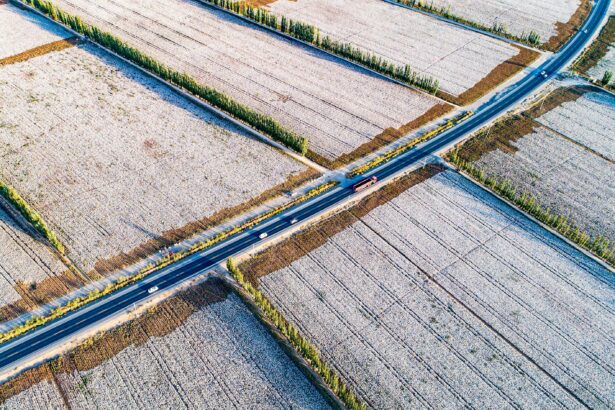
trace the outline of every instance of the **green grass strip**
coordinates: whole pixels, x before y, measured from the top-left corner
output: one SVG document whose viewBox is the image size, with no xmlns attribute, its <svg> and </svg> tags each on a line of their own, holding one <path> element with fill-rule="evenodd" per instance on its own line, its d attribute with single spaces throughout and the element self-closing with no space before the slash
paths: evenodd
<svg viewBox="0 0 615 410">
<path fill-rule="evenodd" d="M 488 187 L 546 225 L 552 228 L 571 241 L 605 261 L 612 266 L 615 266 L 615 244 L 610 241 L 602 235 L 593 236 L 580 229 L 576 222 L 568 217 L 552 213 L 549 209 L 543 208 L 538 202 L 536 198 L 524 192 L 518 193 L 511 182 L 505 179 L 497 179 L 491 176 L 487 176 L 485 172 L 471 163 L 460 158 L 456 151 L 452 151 L 447 157 L 450 161 L 482 184 Z"/>
<path fill-rule="evenodd" d="M 127 277 L 121 277 L 101 290 L 93 290 L 86 295 L 72 300 L 54 309 L 47 315 L 33 317 L 22 324 L 4 333 L 0 333 L 0 343 L 3 343 L 48 323 L 82 307 L 100 298 L 132 284 L 161 269 L 181 259 L 210 247 L 228 238 L 251 228 L 265 220 L 313 197 L 321 194 L 331 189 L 337 185 L 338 181 L 329 181 L 313 189 L 289 202 L 255 217 L 241 224 L 219 233 L 209 239 L 196 243 L 189 250 L 169 254 L 154 263 L 147 265 L 134 275 Z"/>
<path fill-rule="evenodd" d="M 227 261 L 227 268 L 233 277 L 239 284 L 251 297 L 262 313 L 279 331 L 291 344 L 321 377 L 326 384 L 348 409 L 353 410 L 363 410 L 367 407 L 344 382 L 335 370 L 328 366 L 323 360 L 316 346 L 304 337 L 295 326 L 288 321 L 273 305 L 263 294 L 250 283 L 246 281 L 243 274 L 230 258 Z"/>
<path fill-rule="evenodd" d="M 37 9 L 54 20 L 60 22 L 75 31 L 146 70 L 202 99 L 262 132 L 268 135 L 275 140 L 304 155 L 308 150 L 308 140 L 284 128 L 271 117 L 261 114 L 241 104 L 229 97 L 210 87 L 202 85 L 186 73 L 176 71 L 138 50 L 117 37 L 82 21 L 79 17 L 68 14 L 57 7 L 51 1 L 37 0 L 20 0 Z"/>
<path fill-rule="evenodd" d="M 56 250 L 62 254 L 64 254 L 65 250 L 64 246 L 57 237 L 55 233 L 51 230 L 39 214 L 33 209 L 29 205 L 14 188 L 0 181 L 0 194 L 17 209 L 24 218 L 33 225 L 35 229 L 43 235 L 52 245 Z"/>
</svg>

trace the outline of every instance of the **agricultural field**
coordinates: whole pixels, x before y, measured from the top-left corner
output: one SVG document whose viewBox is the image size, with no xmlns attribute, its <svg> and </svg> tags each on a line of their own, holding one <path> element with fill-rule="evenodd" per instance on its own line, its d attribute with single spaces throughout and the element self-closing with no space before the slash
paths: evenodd
<svg viewBox="0 0 615 410">
<path fill-rule="evenodd" d="M 615 71 L 615 16 L 611 16 L 605 26 L 601 31 L 598 37 L 585 52 L 581 58 L 576 62 L 574 68 L 580 72 L 598 80 L 601 80 L 607 70 Z"/>
<path fill-rule="evenodd" d="M 567 41 L 569 37 L 585 18 L 589 11 L 590 2 L 586 0 L 550 0 L 546 1 L 532 0 L 520 2 L 513 0 L 433 0 L 428 3 L 435 7 L 448 9 L 450 13 L 487 26 L 503 25 L 509 33 L 519 36 L 527 35 L 533 31 L 539 35 L 542 43 L 550 49 L 556 49 Z"/>
<path fill-rule="evenodd" d="M 208 227 L 253 205 L 268 195 L 276 195 L 291 185 L 317 174 L 279 151 L 259 142 L 242 130 L 206 110 L 200 108 L 156 81 L 121 62 L 93 45 L 85 44 L 0 68 L 0 104 L 6 124 L 0 131 L 0 177 L 16 189 L 43 217 L 67 248 L 69 257 L 82 271 L 103 274 Z"/>
<path fill-rule="evenodd" d="M 36 295 L 42 291 L 49 292 L 66 290 L 66 283 L 70 275 L 67 271 L 67 267 L 63 264 L 50 248 L 31 226 L 11 209 L 9 204 L 0 198 L 0 322 L 9 316 L 20 313 L 36 305 L 38 301 Z"/>
<path fill-rule="evenodd" d="M 61 43 L 72 35 L 57 25 L 27 11 L 21 9 L 10 4 L 4 4 L 0 0 L 0 39 L 0 66 L 7 64 L 19 55 L 26 52 L 35 53 L 39 53 L 41 48 L 49 47 L 52 43 Z"/>
<path fill-rule="evenodd" d="M 365 145 L 373 144 L 374 139 L 386 130 L 391 131 L 410 123 L 416 128 L 415 119 L 429 120 L 441 114 L 443 103 L 432 96 L 414 91 L 308 47 L 278 36 L 228 14 L 190 0 L 143 0 L 139 1 L 107 0 L 94 2 L 83 0 L 59 0 L 57 5 L 68 12 L 80 16 L 86 21 L 123 39 L 136 48 L 179 71 L 186 72 L 203 84 L 211 86 L 245 105 L 277 120 L 285 127 L 309 139 L 314 158 L 326 165 L 342 155 L 351 153 Z"/>
<path fill-rule="evenodd" d="M 316 389 L 283 351 L 272 336 L 250 312 L 236 294 L 229 292 L 225 285 L 215 279 L 160 304 L 155 311 L 98 337 L 56 360 L 24 373 L 0 387 L 0 406 L 4 409 L 37 409 L 50 408 L 101 409 L 176 408 L 300 408 L 321 409 L 328 408 L 327 403 Z"/>
<path fill-rule="evenodd" d="M 313 227 L 243 263 L 240 268 L 303 334 L 318 346 L 325 358 L 367 403 L 372 408 L 444 407 L 505 408 L 577 408 L 584 402 L 590 407 L 613 407 L 613 379 L 614 281 L 612 273 L 543 229 L 457 173 L 438 165 L 423 169 L 375 193 L 356 206 Z"/>
<path fill-rule="evenodd" d="M 579 225 L 580 229 L 596 236 L 601 235 L 612 241 L 615 237 L 615 97 L 596 88 L 557 88 L 543 101 L 521 116 L 507 119 L 470 140 L 459 149 L 459 156 L 483 170 L 488 175 L 509 180 L 518 191 L 528 193 L 537 198 L 538 203 L 558 214 L 569 217 Z"/>
<path fill-rule="evenodd" d="M 444 23 L 422 14 L 413 12 L 380 0 L 362 1 L 360 8 L 351 0 L 278 0 L 267 4 L 267 9 L 277 15 L 308 23 L 320 28 L 322 37 L 328 36 L 338 41 L 349 43 L 356 47 L 377 55 L 401 67 L 408 65 L 414 70 L 438 80 L 442 91 L 462 103 L 469 102 L 478 98 L 519 70 L 523 64 L 529 64 L 538 54 L 480 34 Z M 511 70 L 512 60 L 519 62 L 515 70 Z"/>
</svg>

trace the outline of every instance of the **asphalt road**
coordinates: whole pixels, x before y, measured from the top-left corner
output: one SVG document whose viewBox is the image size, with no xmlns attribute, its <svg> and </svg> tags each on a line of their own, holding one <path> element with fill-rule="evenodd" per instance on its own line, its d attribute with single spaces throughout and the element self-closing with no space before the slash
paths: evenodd
<svg viewBox="0 0 615 410">
<path fill-rule="evenodd" d="M 0 375 L 23 362 L 36 357 L 45 350 L 69 340 L 79 333 L 93 328 L 102 321 L 122 313 L 131 306 L 153 296 L 147 292 L 152 287 L 157 286 L 160 292 L 212 268 L 233 255 L 246 250 L 260 242 L 259 234 L 266 231 L 269 237 L 290 228 L 292 219 L 306 220 L 352 196 L 354 192 L 348 187 L 341 186 L 314 198 L 262 223 L 253 230 L 239 234 L 211 248 L 184 259 L 146 278 L 139 283 L 130 286 L 20 337 L 0 345 Z M 539 68 L 480 107 L 471 118 L 430 141 L 371 171 L 367 176 L 376 176 L 382 181 L 462 138 L 514 106 L 534 91 L 578 55 L 598 28 L 609 7 L 610 0 L 597 0 L 588 19 L 571 41 L 558 53 L 554 55 Z M 543 71 L 547 73 L 546 77 L 542 75 Z"/>
</svg>

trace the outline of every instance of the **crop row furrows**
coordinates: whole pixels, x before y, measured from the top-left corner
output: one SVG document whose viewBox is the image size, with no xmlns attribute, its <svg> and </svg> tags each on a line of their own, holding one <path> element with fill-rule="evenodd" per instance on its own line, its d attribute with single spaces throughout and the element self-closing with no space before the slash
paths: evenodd
<svg viewBox="0 0 615 410">
<path fill-rule="evenodd" d="M 282 110 L 259 96 L 258 92 L 249 92 L 237 86 L 229 79 L 222 78 L 223 70 L 230 70 L 229 66 L 224 64 L 219 67 L 222 71 L 218 71 L 216 77 L 208 71 L 191 62 L 195 59 L 189 57 L 189 54 L 184 53 L 184 58 L 180 58 L 178 54 L 170 52 L 159 46 L 155 40 L 150 41 L 146 40 L 123 28 L 97 15 L 96 19 L 102 21 L 107 25 L 112 27 L 116 30 L 124 33 L 127 37 L 131 38 L 138 44 L 144 44 L 146 48 L 159 50 L 159 52 L 172 58 L 176 62 L 172 65 L 177 68 L 177 62 L 182 69 L 188 67 L 190 72 L 196 72 L 200 73 L 199 78 L 204 78 L 211 81 L 207 83 L 220 82 L 243 96 L 248 100 L 252 99 L 265 106 L 269 107 L 275 117 L 280 118 L 275 113 L 292 117 L 294 121 L 301 123 L 304 129 L 316 129 L 319 134 L 325 135 L 329 138 L 351 149 L 351 145 L 336 136 L 328 130 L 321 127 L 318 122 L 314 123 L 307 118 L 302 118 L 293 113 L 289 110 Z M 262 88 L 276 92 L 259 83 L 256 83 L 251 79 L 244 75 L 244 79 L 258 88 Z M 332 157 L 336 157 L 336 153 L 319 147 L 319 152 Z M 209 58 L 205 56 L 199 56 L 213 64 L 219 64 L 220 62 L 214 58 Z M 81 11 L 87 12 L 88 11 L 66 0 L 66 3 Z M 294 99 L 287 101 L 293 104 L 300 104 Z M 115 16 L 128 22 L 129 20 L 119 15 Z M 235 60 L 236 63 L 243 63 L 242 60 Z M 97 3 L 95 6 L 101 8 Z M 148 30 L 146 26 L 142 28 Z"/>
<path fill-rule="evenodd" d="M 482 276 L 493 290 L 493 285 L 516 304 L 523 307 L 528 313 L 546 326 L 552 329 L 561 339 L 565 340 L 571 345 L 589 358 L 594 364 L 599 366 L 612 373 L 612 370 L 608 364 L 603 364 L 601 359 L 575 340 L 569 337 L 567 333 L 550 319 L 536 313 L 535 310 L 513 292 L 506 288 L 503 284 L 477 265 L 470 261 L 469 255 L 480 249 L 490 254 L 493 258 L 498 259 L 485 248 L 485 245 L 496 237 L 500 235 L 499 231 L 493 237 L 482 243 L 477 244 L 477 246 L 465 254 L 461 254 L 455 249 L 443 241 L 438 241 L 452 253 L 458 257 L 460 261 L 468 265 L 475 272 Z M 435 240 L 438 240 L 439 236 L 434 234 L 430 229 L 414 219 L 413 223 L 420 229 Z M 407 219 L 413 219 L 411 215 L 394 204 L 392 204 L 393 209 L 396 209 L 399 214 Z M 456 229 L 455 223 L 452 229 Z M 511 327 L 518 328 L 512 324 Z M 520 333 L 520 328 L 516 333 Z M 509 269 L 514 269 L 509 266 Z"/>
<path fill-rule="evenodd" d="M 418 278 L 408 273 L 408 269 L 396 262 L 386 250 L 376 246 L 375 241 L 367 237 L 358 230 L 355 229 L 357 234 L 363 239 L 364 246 L 371 246 L 379 255 L 379 257 L 386 261 L 411 282 L 425 295 L 426 300 L 430 300 L 438 304 L 442 310 L 467 331 L 475 337 L 475 341 L 479 341 L 493 351 L 497 352 L 505 363 L 533 384 L 536 389 L 540 391 L 552 401 L 556 402 L 559 400 L 550 391 L 545 388 L 543 380 L 539 381 L 531 374 L 525 371 L 514 359 L 510 358 L 510 354 L 503 351 L 484 335 L 473 325 L 466 319 L 460 315 L 458 311 L 450 305 L 451 297 L 447 295 L 443 300 L 442 291 L 435 292 L 433 286 L 427 286 L 425 282 L 421 282 Z M 363 226 L 370 232 L 377 237 L 379 241 L 384 241 L 386 249 L 392 249 L 392 252 L 417 268 L 420 275 L 429 278 L 431 277 L 392 244 L 387 241 L 382 235 L 367 224 L 363 222 Z M 499 379 L 501 375 L 500 370 L 492 370 L 494 379 Z M 438 334 L 438 340 L 442 341 L 448 345 L 448 339 L 443 335 Z M 403 308 L 408 311 L 410 308 L 406 305 L 402 303 Z M 400 297 L 400 301 L 407 297 Z M 357 268 L 362 268 L 358 264 Z M 495 367 L 494 363 L 490 367 Z M 511 383 L 509 379 L 507 383 Z"/>
<path fill-rule="evenodd" d="M 544 231 L 541 227 L 528 220 L 519 213 L 515 212 L 511 214 L 505 203 L 498 201 L 491 201 L 491 210 L 508 221 L 510 226 L 517 226 L 539 242 L 545 242 L 545 247 L 553 251 L 557 256 L 569 261 L 576 267 L 577 263 L 583 269 L 590 271 L 595 271 L 596 263 L 586 258 L 579 259 L 570 254 L 570 248 L 558 238 Z M 541 259 L 535 257 L 540 266 L 554 274 L 560 280 L 566 283 L 584 297 L 589 299 L 610 313 L 615 313 L 611 306 L 593 295 L 595 289 L 582 289 L 580 285 L 572 281 L 569 276 L 561 273 L 556 269 L 550 266 Z M 431 194 L 447 202 L 467 218 L 471 218 L 479 224 L 484 225 L 484 220 L 470 212 L 467 207 L 459 203 L 460 198 L 454 195 L 447 195 L 439 190 L 429 188 Z M 476 202 L 481 201 L 486 194 L 481 188 L 474 184 L 468 185 L 463 185 L 449 175 L 445 179 L 460 189 L 464 189 Z M 514 242 L 515 248 L 519 248 L 525 255 L 533 254 L 531 245 L 524 246 L 519 242 Z M 612 286 L 612 282 L 600 276 L 595 277 L 606 285 Z M 535 246 L 536 240 L 531 242 Z M 471 188 L 475 192 L 470 192 Z"/>
<path fill-rule="evenodd" d="M 517 331 L 517 326 L 513 324 L 488 304 L 487 309 L 493 313 L 499 320 L 515 334 L 527 343 L 531 347 L 536 348 L 532 341 L 524 335 Z M 554 365 L 562 370 L 564 374 L 565 374 L 585 389 L 592 391 L 582 384 L 575 374 L 571 374 L 570 369 L 556 360 L 554 356 L 549 352 L 545 351 L 544 349 L 538 348 Z M 404 246 L 410 246 L 415 248 L 406 242 L 406 237 L 395 232 L 394 227 L 389 227 L 389 232 L 394 232 L 394 236 L 404 244 Z M 459 261 L 455 262 L 450 264 L 449 267 L 439 271 L 442 275 Z M 472 294 L 469 290 L 465 290 L 472 298 L 476 300 L 476 296 Z M 470 267 L 472 265 L 465 260 L 460 259 Z M 430 257 L 426 255 L 423 256 L 428 260 Z M 383 221 L 378 221 L 385 225 L 387 224 Z M 451 280 L 455 281 L 455 277 L 451 277 Z M 595 395 L 600 401 L 599 395 Z M 460 282 L 458 286 L 463 286 Z M 482 272 L 480 270 L 476 269 L 478 272 Z M 486 275 L 483 271 L 482 275 Z"/>
<path fill-rule="evenodd" d="M 346 331 L 350 333 L 352 340 L 362 344 L 396 379 L 406 389 L 412 392 L 414 397 L 427 407 L 434 408 L 429 402 L 414 386 L 411 380 L 402 373 L 378 351 L 377 347 L 372 344 L 361 334 L 360 330 L 355 328 L 343 315 L 328 302 L 310 282 L 303 277 L 302 273 L 297 271 L 293 266 L 288 267 L 293 279 L 297 281 L 317 298 L 321 300 L 326 310 L 334 318 L 345 327 Z M 371 396 L 375 392 L 371 389 L 365 387 L 355 379 L 359 377 L 347 371 L 341 363 L 337 363 L 332 352 L 328 352 L 325 345 L 323 352 L 327 357 L 327 360 L 333 362 L 344 376 L 346 380 L 350 381 L 355 389 L 361 394 L 362 398 L 372 407 L 375 405 Z M 312 340 L 320 340 L 319 335 L 307 333 Z M 319 318 L 325 313 L 319 308 Z M 410 350 L 420 364 L 420 358 Z M 277 292 L 273 290 L 267 294 L 273 294 Z M 280 306 L 286 305 L 281 302 Z M 316 262 L 311 258 L 312 263 Z M 303 323 L 301 320 L 296 323 Z"/>
<path fill-rule="evenodd" d="M 407 341 L 403 340 L 400 335 L 387 325 L 378 321 L 378 314 L 371 308 L 355 293 L 342 281 L 335 275 L 317 258 L 312 255 L 309 255 L 313 263 L 324 272 L 330 278 L 332 282 L 340 288 L 349 299 L 354 301 L 356 306 L 362 311 L 366 312 L 371 322 L 378 322 L 378 324 L 394 340 L 405 348 L 427 372 L 433 375 L 440 383 L 444 387 L 460 402 L 465 403 L 465 405 L 470 406 L 470 404 L 460 392 L 439 372 L 432 366 L 413 348 L 409 345 Z M 327 304 L 329 308 L 334 309 L 329 305 L 325 297 L 322 302 Z M 303 277 L 301 279 L 307 283 Z"/>
<path fill-rule="evenodd" d="M 581 315 L 577 314 L 578 307 L 578 300 L 575 300 L 576 309 L 572 309 L 570 303 L 565 303 L 561 298 L 561 292 L 557 295 L 535 277 L 524 273 L 524 270 L 514 265 L 512 261 L 505 259 L 502 254 L 493 249 L 487 249 L 493 244 L 487 243 L 485 249 L 489 254 L 503 265 L 507 266 L 510 271 L 514 273 L 516 277 L 521 277 L 533 287 L 540 290 L 542 295 L 546 295 L 548 299 L 557 305 L 558 309 L 564 310 L 568 315 L 573 316 L 574 320 L 582 323 L 586 325 L 587 330 L 596 331 L 609 340 L 613 339 L 601 329 L 604 323 L 599 324 L 589 322 L 586 315 Z M 429 203 L 424 200 L 424 197 L 415 192 L 409 192 L 409 196 L 412 198 L 414 203 L 421 204 L 425 209 L 429 209 L 440 219 L 446 222 L 448 226 L 453 226 L 455 230 L 459 231 L 479 245 L 479 242 L 472 233 L 468 232 L 465 228 L 457 224 L 454 218 L 448 216 L 450 212 L 441 211 L 440 204 L 433 206 L 433 202 Z M 520 250 L 525 257 L 536 264 L 542 262 L 535 255 L 518 248 L 511 240 L 504 235 L 500 234 L 499 236 L 505 243 L 515 249 Z M 481 220 L 471 213 L 466 213 L 466 218 L 474 223 L 481 224 Z M 556 272 L 554 269 L 547 265 L 546 270 L 553 276 Z M 561 284 L 550 281 L 551 285 L 561 286 Z M 432 194 L 435 198 L 439 193 L 432 191 Z M 580 293 L 579 297 L 585 298 L 585 293 Z M 461 208 L 461 212 L 466 212 Z"/>
<path fill-rule="evenodd" d="M 484 373 L 473 363 L 468 359 L 436 329 L 425 321 L 422 317 L 403 302 L 403 298 L 397 298 L 395 294 L 362 265 L 342 246 L 335 241 L 331 241 L 332 246 L 336 248 L 338 252 L 345 256 L 346 260 L 352 265 L 388 296 L 400 307 L 406 312 L 426 331 L 436 340 L 441 342 L 451 354 L 455 357 L 488 386 L 499 395 L 513 407 L 518 407 L 513 399 L 499 386 L 493 382 L 493 380 Z M 362 241 L 378 253 L 380 257 L 386 259 L 394 266 L 403 272 L 402 267 L 395 264 L 385 253 L 380 250 L 360 232 L 354 228 L 350 228 Z"/>
</svg>

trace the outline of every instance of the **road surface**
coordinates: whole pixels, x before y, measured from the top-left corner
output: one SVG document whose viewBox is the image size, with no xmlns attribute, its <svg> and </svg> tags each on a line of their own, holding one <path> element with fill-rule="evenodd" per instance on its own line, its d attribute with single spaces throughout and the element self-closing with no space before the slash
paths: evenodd
<svg viewBox="0 0 615 410">
<path fill-rule="evenodd" d="M 154 296 L 147 291 L 156 285 L 160 293 L 190 278 L 203 273 L 236 254 L 249 249 L 263 240 L 258 236 L 265 231 L 270 237 L 291 227 L 293 218 L 302 222 L 342 202 L 355 194 L 349 186 L 339 186 L 260 224 L 253 230 L 239 234 L 213 247 L 186 258 L 149 276 L 139 283 L 132 285 L 20 337 L 0 345 L 0 375 L 9 372 L 16 367 L 37 357 L 46 350 L 68 341 L 78 334 L 94 328 L 103 321 L 124 312 L 133 305 Z M 461 140 L 469 134 L 510 109 L 541 86 L 579 54 L 598 29 L 609 8 L 610 0 L 597 0 L 588 19 L 567 45 L 538 68 L 479 108 L 470 119 L 395 159 L 369 172 L 364 176 L 376 176 L 381 181 L 392 176 L 450 145 Z"/>
</svg>

